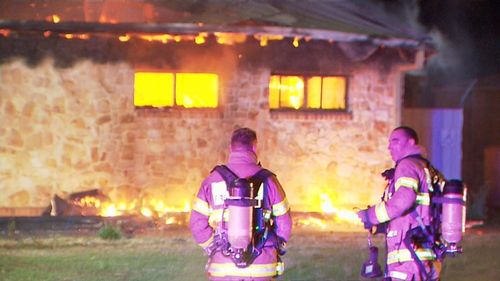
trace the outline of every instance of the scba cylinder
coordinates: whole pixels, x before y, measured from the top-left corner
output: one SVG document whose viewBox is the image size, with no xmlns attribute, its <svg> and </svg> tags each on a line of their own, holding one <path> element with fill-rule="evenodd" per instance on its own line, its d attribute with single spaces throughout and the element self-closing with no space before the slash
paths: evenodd
<svg viewBox="0 0 500 281">
<path fill-rule="evenodd" d="M 465 221 L 465 198 L 466 190 L 462 182 L 458 180 L 449 180 L 445 185 L 443 191 L 442 218 L 441 230 L 443 239 L 449 244 L 456 245 L 461 242 Z"/>
<path fill-rule="evenodd" d="M 252 225 L 254 200 L 251 198 L 253 189 L 251 185 L 245 180 L 238 179 L 231 187 L 229 191 L 230 198 L 226 199 L 226 204 L 228 207 L 229 216 L 228 221 L 228 240 L 232 248 L 237 249 L 246 249 L 252 240 Z"/>
</svg>

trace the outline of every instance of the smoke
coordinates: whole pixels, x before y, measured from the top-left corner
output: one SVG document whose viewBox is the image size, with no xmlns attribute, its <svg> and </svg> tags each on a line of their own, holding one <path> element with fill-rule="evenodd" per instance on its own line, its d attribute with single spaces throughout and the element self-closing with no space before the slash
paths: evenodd
<svg viewBox="0 0 500 281">
<path fill-rule="evenodd" d="M 426 69 L 431 77 L 437 77 L 453 79 L 471 79 L 496 73 L 500 71 L 500 41 L 497 32 L 499 26 L 498 18 L 500 11 L 500 2 L 495 0 L 467 1 L 420 0 L 418 21 L 426 27 L 437 47 L 438 55 L 431 59 Z"/>
<path fill-rule="evenodd" d="M 498 37 L 500 10 L 500 1 L 494 0 L 459 0 L 455 1 L 439 0 L 372 0 L 371 3 L 386 14 L 388 18 L 395 19 L 412 32 L 418 34 L 425 34 L 432 38 L 432 42 L 438 53 L 430 58 L 424 70 L 431 79 L 440 80 L 450 80 L 471 79 L 481 76 L 485 76 L 500 72 L 500 41 Z"/>
<path fill-rule="evenodd" d="M 461 40 L 460 44 L 449 39 L 443 33 L 436 29 L 433 29 L 430 33 L 438 53 L 428 60 L 424 69 L 428 76 L 446 80 L 467 75 L 467 71 L 471 69 L 472 65 L 469 63 L 468 67 L 465 59 L 470 49 L 470 45 L 465 35 Z"/>
</svg>

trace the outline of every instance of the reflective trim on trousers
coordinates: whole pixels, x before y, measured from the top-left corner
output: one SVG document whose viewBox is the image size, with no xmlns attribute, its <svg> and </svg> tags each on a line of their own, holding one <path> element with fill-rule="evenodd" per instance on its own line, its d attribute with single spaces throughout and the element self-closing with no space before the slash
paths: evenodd
<svg viewBox="0 0 500 281">
<path fill-rule="evenodd" d="M 267 264 L 252 264 L 245 268 L 238 268 L 232 261 L 227 263 L 210 263 L 207 269 L 208 273 L 212 276 L 219 277 L 234 276 L 245 277 L 270 277 L 283 274 L 284 270 L 284 263 L 280 262 Z"/>
<path fill-rule="evenodd" d="M 390 271 L 388 274 L 389 277 L 394 278 L 400 279 L 402 280 L 406 280 L 408 276 L 406 273 L 398 271 Z"/>
</svg>

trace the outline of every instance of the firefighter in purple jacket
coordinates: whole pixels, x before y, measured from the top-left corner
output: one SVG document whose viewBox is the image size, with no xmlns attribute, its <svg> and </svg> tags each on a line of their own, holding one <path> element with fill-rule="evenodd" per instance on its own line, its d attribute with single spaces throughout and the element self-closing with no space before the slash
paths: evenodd
<svg viewBox="0 0 500 281">
<path fill-rule="evenodd" d="M 420 224 L 419 219 L 426 227 L 430 222 L 429 206 L 430 202 L 429 186 L 431 181 L 429 172 L 427 168 L 426 161 L 422 156 L 423 150 L 418 144 L 418 137 L 416 132 L 410 127 L 401 126 L 393 130 L 389 138 L 388 148 L 392 158 L 396 163 L 393 177 L 389 180 L 389 184 L 382 201 L 368 209 L 359 211 L 358 215 L 367 229 L 387 223 L 385 232 L 387 252 L 385 280 L 439 280 L 439 276 L 441 265 L 436 259 L 434 252 L 428 247 L 424 246 L 412 237 L 406 237 L 408 230 L 418 228 Z"/>
<path fill-rule="evenodd" d="M 272 280 L 277 276 L 283 274 L 284 266 L 279 257 L 285 252 L 285 247 L 290 235 L 292 224 L 288 202 L 286 198 L 285 193 L 276 177 L 273 173 L 265 181 L 258 196 L 264 202 L 261 207 L 268 230 L 260 254 L 252 259 L 250 264 L 245 267 L 237 266 L 229 256 L 223 254 L 219 246 L 224 242 L 222 238 L 227 229 L 227 224 L 221 220 L 228 220 L 227 212 L 224 208 L 224 201 L 228 194 L 226 183 L 217 171 L 212 171 L 210 175 L 203 181 L 194 202 L 190 220 L 190 229 L 195 240 L 205 251 L 209 257 L 206 267 L 209 280 Z M 257 139 L 256 134 L 253 130 L 246 128 L 239 128 L 232 133 L 229 159 L 226 166 L 240 178 L 248 178 L 263 168 L 258 164 L 256 150 Z"/>
</svg>

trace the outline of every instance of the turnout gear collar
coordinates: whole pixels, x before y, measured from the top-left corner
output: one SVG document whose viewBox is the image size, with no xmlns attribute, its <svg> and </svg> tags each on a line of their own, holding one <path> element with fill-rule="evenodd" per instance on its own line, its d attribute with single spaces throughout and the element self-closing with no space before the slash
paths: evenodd
<svg viewBox="0 0 500 281">
<path fill-rule="evenodd" d="M 230 151 L 228 162 L 232 164 L 242 164 L 253 163 L 257 163 L 257 156 L 254 152 L 250 151 L 232 151 L 231 153 Z"/>
<path fill-rule="evenodd" d="M 418 145 L 414 145 L 416 146 L 409 147 L 406 152 L 401 158 L 396 161 L 396 165 L 402 161 L 404 159 L 413 156 L 420 155 L 420 157 L 424 157 L 425 159 L 425 150 L 422 146 Z"/>
</svg>

